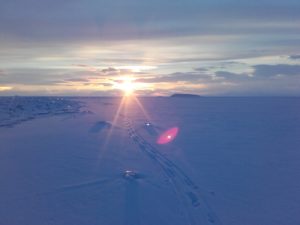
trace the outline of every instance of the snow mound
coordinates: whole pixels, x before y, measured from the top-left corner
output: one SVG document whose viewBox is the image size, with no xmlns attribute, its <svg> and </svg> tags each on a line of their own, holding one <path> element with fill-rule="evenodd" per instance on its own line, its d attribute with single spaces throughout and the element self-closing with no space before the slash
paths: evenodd
<svg viewBox="0 0 300 225">
<path fill-rule="evenodd" d="M 112 127 L 112 124 L 106 121 L 100 121 L 96 122 L 90 129 L 90 132 L 93 133 L 97 133 L 103 130 L 103 129 L 107 129 L 108 127 L 108 129 Z"/>
</svg>

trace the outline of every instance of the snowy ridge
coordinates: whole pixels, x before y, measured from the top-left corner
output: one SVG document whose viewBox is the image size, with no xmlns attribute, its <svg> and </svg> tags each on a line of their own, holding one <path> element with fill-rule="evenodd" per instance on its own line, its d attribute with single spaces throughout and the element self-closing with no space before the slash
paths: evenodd
<svg viewBox="0 0 300 225">
<path fill-rule="evenodd" d="M 78 113 L 81 107 L 79 102 L 73 100 L 69 98 L 51 97 L 0 97 L 0 127 L 8 126 L 12 126 L 17 124 L 21 122 L 44 116 L 58 115 L 65 114 Z"/>
</svg>

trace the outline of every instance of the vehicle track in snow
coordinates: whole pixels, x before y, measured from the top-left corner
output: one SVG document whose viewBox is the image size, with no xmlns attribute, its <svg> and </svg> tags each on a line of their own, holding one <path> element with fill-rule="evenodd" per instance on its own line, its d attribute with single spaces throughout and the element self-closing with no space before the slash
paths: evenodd
<svg viewBox="0 0 300 225">
<path fill-rule="evenodd" d="M 199 187 L 190 179 L 188 175 L 173 162 L 165 156 L 154 146 L 143 138 L 136 130 L 129 119 L 125 117 L 124 122 L 125 127 L 130 137 L 133 141 L 139 148 L 143 152 L 157 164 L 162 170 L 167 180 L 170 184 L 178 199 L 182 205 L 183 214 L 184 213 L 189 225 L 202 225 L 209 224 L 220 225 L 221 223 L 219 218 L 215 214 L 204 197 L 200 192 Z"/>
</svg>

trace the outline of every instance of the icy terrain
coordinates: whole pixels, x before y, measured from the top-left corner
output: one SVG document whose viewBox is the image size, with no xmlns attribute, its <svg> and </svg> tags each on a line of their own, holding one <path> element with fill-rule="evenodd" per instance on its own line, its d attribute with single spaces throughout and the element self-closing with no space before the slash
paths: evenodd
<svg viewBox="0 0 300 225">
<path fill-rule="evenodd" d="M 0 98 L 0 126 L 11 126 L 24 121 L 48 115 L 55 115 L 60 114 L 75 113 L 79 112 L 80 105 L 76 102 L 69 99 L 71 98 L 53 97 L 20 97 L 14 96 L 16 97 L 4 97 Z"/>
<path fill-rule="evenodd" d="M 142 98 L 138 100 L 131 97 L 125 99 L 117 98 L 38 98 L 7 97 L 0 100 L 0 225 L 80 225 L 84 224 L 99 225 L 241 225 L 300 225 L 300 151 L 300 98 Z M 178 128 L 178 134 L 169 144 L 157 144 L 158 137 L 169 129 L 174 127 Z"/>
</svg>

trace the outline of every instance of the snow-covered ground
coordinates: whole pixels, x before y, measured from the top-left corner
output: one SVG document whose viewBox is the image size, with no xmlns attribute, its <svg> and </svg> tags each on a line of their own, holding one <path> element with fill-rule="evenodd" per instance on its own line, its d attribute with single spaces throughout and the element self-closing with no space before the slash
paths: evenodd
<svg viewBox="0 0 300 225">
<path fill-rule="evenodd" d="M 5 126 L 12 126 L 21 122 L 47 115 L 55 115 L 60 114 L 75 113 L 79 112 L 80 105 L 76 102 L 69 99 L 71 98 L 53 97 L 21 97 L 16 96 L 12 97 L 0 97 L 0 127 Z"/>
<path fill-rule="evenodd" d="M 140 98 L 139 102 L 130 97 L 125 100 L 118 98 L 29 98 L 0 98 L 0 225 L 83 225 L 203 225 L 207 224 L 238 225 L 300 225 L 300 106 L 300 98 Z M 160 145 L 156 143 L 160 134 L 172 127 L 179 128 L 178 136 L 171 143 Z"/>
</svg>

